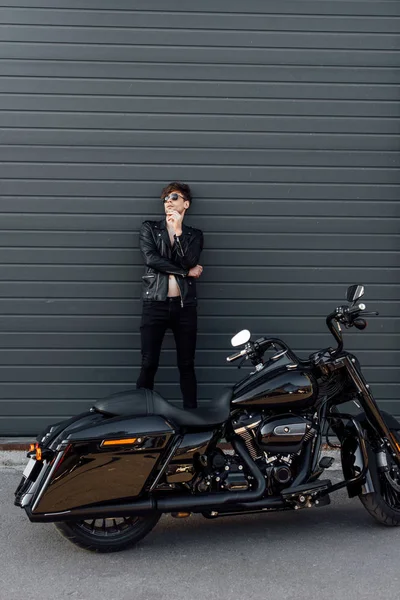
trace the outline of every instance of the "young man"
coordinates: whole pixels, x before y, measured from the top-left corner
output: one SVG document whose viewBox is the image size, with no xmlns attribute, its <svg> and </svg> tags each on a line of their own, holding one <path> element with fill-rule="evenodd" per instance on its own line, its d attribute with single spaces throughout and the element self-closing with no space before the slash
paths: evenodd
<svg viewBox="0 0 400 600">
<path fill-rule="evenodd" d="M 137 383 L 138 388 L 153 389 L 155 375 L 158 367 L 161 348 L 166 329 L 171 328 L 175 339 L 177 354 L 177 361 L 180 374 L 180 384 L 185 408 L 197 408 L 197 386 L 194 365 L 197 331 L 197 309 L 196 280 L 202 274 L 203 268 L 198 264 L 203 246 L 203 233 L 199 230 L 183 225 L 183 219 L 192 201 L 191 191 L 188 185 L 178 182 L 172 182 L 162 190 L 161 197 L 164 204 L 165 218 L 160 221 L 144 221 L 140 231 L 140 249 L 147 269 L 143 278 L 143 308 L 141 324 L 141 340 L 142 362 L 141 370 Z"/>
</svg>

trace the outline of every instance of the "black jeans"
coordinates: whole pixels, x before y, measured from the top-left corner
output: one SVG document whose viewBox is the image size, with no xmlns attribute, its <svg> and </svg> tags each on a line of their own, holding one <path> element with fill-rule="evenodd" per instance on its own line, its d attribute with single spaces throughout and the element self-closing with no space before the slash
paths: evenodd
<svg viewBox="0 0 400 600">
<path fill-rule="evenodd" d="M 138 388 L 153 389 L 155 375 L 157 371 L 163 338 L 167 329 L 171 328 L 175 339 L 177 354 L 177 362 L 180 373 L 180 384 L 185 408 L 197 408 L 197 384 L 194 365 L 197 331 L 197 306 L 187 306 L 181 307 L 181 298 L 177 298 L 169 298 L 165 301 L 144 301 L 141 324 L 141 342 L 142 360 L 141 371 L 137 383 Z"/>
</svg>

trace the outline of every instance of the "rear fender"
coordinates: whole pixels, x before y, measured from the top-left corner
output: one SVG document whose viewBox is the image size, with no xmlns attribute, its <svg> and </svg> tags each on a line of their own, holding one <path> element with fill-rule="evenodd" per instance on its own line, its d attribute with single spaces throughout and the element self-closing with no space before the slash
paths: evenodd
<svg viewBox="0 0 400 600">
<path fill-rule="evenodd" d="M 95 415 L 90 411 L 86 411 L 84 412 L 59 422 L 50 425 L 36 437 L 36 441 L 43 447 L 49 448 L 54 440 L 58 437 L 58 435 L 64 431 L 72 429 L 74 425 L 80 427 L 85 421 L 88 423 L 93 422 Z M 96 414 L 97 421 L 103 417 L 103 415 Z"/>
<path fill-rule="evenodd" d="M 85 411 L 85 412 L 46 427 L 36 438 L 38 444 L 42 450 L 43 456 L 43 460 L 36 460 L 32 468 L 32 464 L 35 459 L 35 451 L 29 452 L 27 456 L 31 458 L 15 493 L 15 505 L 24 508 L 30 506 L 39 489 L 42 487 L 57 457 L 58 449 L 63 439 L 67 436 L 67 433 L 84 426 L 88 427 L 104 419 L 104 416 L 100 414 L 95 414 L 91 411 Z"/>
</svg>

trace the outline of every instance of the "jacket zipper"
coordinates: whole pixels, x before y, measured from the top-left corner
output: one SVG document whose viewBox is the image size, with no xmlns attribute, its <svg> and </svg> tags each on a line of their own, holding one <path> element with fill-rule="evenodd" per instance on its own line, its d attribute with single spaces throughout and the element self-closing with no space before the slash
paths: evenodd
<svg viewBox="0 0 400 600">
<path fill-rule="evenodd" d="M 164 243 L 162 239 L 161 240 L 161 256 L 163 256 L 164 247 Z M 156 297 L 157 295 L 158 288 L 159 282 L 159 273 L 157 273 L 157 277 L 156 292 Z"/>
<path fill-rule="evenodd" d="M 178 286 L 180 293 L 181 304 L 181 308 L 183 308 L 184 305 L 183 304 L 182 290 L 181 289 L 178 281 L 176 278 L 176 282 Z"/>
<path fill-rule="evenodd" d="M 176 242 L 180 250 L 182 258 L 183 256 L 184 258 L 184 254 L 181 244 L 179 237 L 175 237 L 175 244 Z"/>
<path fill-rule="evenodd" d="M 177 243 L 180 249 L 182 256 L 184 256 L 183 250 L 180 242 L 179 237 L 175 237 L 175 243 Z M 177 279 L 177 284 L 179 288 L 181 297 L 181 308 L 183 308 L 183 303 L 182 292 L 178 282 L 178 280 Z"/>
</svg>

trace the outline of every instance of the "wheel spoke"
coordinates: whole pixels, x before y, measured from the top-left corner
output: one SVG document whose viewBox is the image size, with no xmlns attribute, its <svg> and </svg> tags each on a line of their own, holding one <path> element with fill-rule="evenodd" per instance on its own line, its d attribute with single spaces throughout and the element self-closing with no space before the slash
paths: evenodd
<svg viewBox="0 0 400 600">
<path fill-rule="evenodd" d="M 393 478 L 391 473 L 385 473 L 381 475 L 381 487 L 382 495 L 387 503 L 392 509 L 399 510 L 400 504 L 400 494 L 396 488 L 399 486 L 398 477 L 395 479 Z"/>
<path fill-rule="evenodd" d="M 136 517 L 125 517 L 109 518 L 99 518 L 91 520 L 90 519 L 79 522 L 80 527 L 93 535 L 100 537 L 103 537 L 121 534 L 127 530 L 135 526 L 138 519 Z"/>
</svg>

